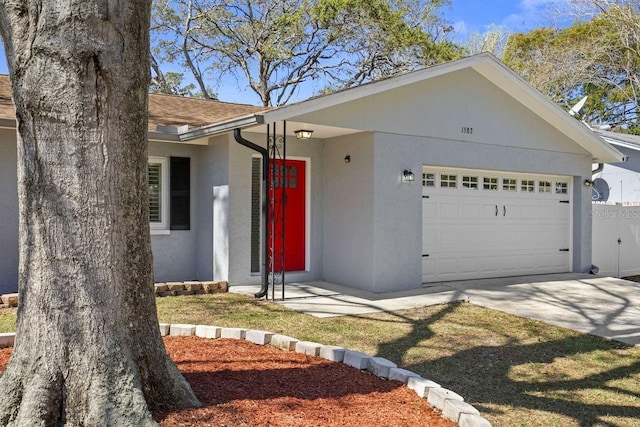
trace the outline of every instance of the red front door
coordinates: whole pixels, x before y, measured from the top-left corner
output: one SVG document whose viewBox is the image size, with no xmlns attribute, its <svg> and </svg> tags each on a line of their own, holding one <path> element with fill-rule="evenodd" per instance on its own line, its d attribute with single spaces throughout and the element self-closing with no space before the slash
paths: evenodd
<svg viewBox="0 0 640 427">
<path fill-rule="evenodd" d="M 305 269 L 305 213 L 306 199 L 305 195 L 306 187 L 305 183 L 306 171 L 306 165 L 304 161 L 292 160 L 274 160 L 273 179 L 274 223 L 272 229 L 275 237 L 273 271 L 283 271 L 282 252 L 284 245 L 284 271 L 299 271 Z M 284 214 L 284 240 L 282 236 L 282 214 Z"/>
</svg>

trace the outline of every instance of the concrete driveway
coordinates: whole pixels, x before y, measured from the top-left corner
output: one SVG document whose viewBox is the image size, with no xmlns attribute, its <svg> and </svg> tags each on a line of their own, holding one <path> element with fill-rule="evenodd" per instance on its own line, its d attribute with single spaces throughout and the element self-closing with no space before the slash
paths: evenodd
<svg viewBox="0 0 640 427">
<path fill-rule="evenodd" d="M 620 279 L 581 274 L 557 274 L 553 275 L 530 276 L 440 283 L 409 291 L 377 294 L 353 289 L 326 282 L 300 283 L 286 284 L 285 299 L 281 301 L 281 291 L 276 292 L 276 301 L 292 309 L 318 317 L 351 316 L 380 311 L 394 311 L 457 301 L 467 301 L 474 304 L 520 316 L 539 320 L 555 325 L 620 341 L 632 345 L 640 345 L 640 284 Z M 231 286 L 230 292 L 255 293 L 259 286 Z"/>
</svg>

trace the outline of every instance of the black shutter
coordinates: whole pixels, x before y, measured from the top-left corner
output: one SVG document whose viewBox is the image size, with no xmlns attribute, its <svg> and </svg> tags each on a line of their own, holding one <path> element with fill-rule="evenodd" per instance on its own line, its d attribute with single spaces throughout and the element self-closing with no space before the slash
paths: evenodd
<svg viewBox="0 0 640 427">
<path fill-rule="evenodd" d="M 251 244 L 251 272 L 253 273 L 260 272 L 260 244 L 261 222 L 261 175 L 262 159 L 255 157 L 252 158 L 251 181 Z"/>
<path fill-rule="evenodd" d="M 190 158 L 176 157 L 170 157 L 170 230 L 190 230 Z"/>
</svg>

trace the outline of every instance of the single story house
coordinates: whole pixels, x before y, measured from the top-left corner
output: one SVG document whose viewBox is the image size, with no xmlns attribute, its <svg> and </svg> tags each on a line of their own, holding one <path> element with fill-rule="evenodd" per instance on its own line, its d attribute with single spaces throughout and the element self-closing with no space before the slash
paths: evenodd
<svg viewBox="0 0 640 427">
<path fill-rule="evenodd" d="M 278 187 L 286 187 L 286 261 L 287 281 L 324 280 L 375 292 L 402 290 L 441 281 L 560 272 L 588 272 L 591 267 L 591 188 L 584 184 L 591 179 L 592 164 L 621 162 L 625 156 L 520 78 L 491 54 L 482 54 L 273 109 L 160 95 L 150 96 L 149 159 L 152 240 L 156 281 L 228 280 L 231 285 L 262 283 L 264 235 L 259 231 L 264 222 L 261 213 L 261 155 L 237 141 L 247 141 L 264 148 L 268 140 L 286 143 L 286 154 L 278 162 Z M 5 76 L 1 84 L 0 160 L 0 292 L 15 290 L 17 270 L 17 225 L 14 121 Z M 296 130 L 313 131 L 309 139 L 296 139 Z"/>
<path fill-rule="evenodd" d="M 625 134 L 598 129 L 593 129 L 597 134 L 627 157 L 626 162 L 617 162 L 603 165 L 593 177 L 594 183 L 593 193 L 592 197 L 594 201 L 603 202 L 633 204 L 640 204 L 640 136 Z"/>
</svg>

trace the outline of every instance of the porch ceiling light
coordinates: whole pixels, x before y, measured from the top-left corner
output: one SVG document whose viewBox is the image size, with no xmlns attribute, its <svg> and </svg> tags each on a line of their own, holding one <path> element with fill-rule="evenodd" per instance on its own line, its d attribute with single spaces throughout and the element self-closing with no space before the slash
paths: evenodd
<svg viewBox="0 0 640 427">
<path fill-rule="evenodd" d="M 413 172 L 409 169 L 410 170 L 404 170 L 402 174 L 402 179 L 404 183 L 412 182 L 415 180 L 415 176 Z"/>
<path fill-rule="evenodd" d="M 302 130 L 298 130 L 294 131 L 295 134 L 297 139 L 310 139 L 313 133 L 313 131 L 312 130 L 308 130 L 300 129 Z"/>
</svg>

